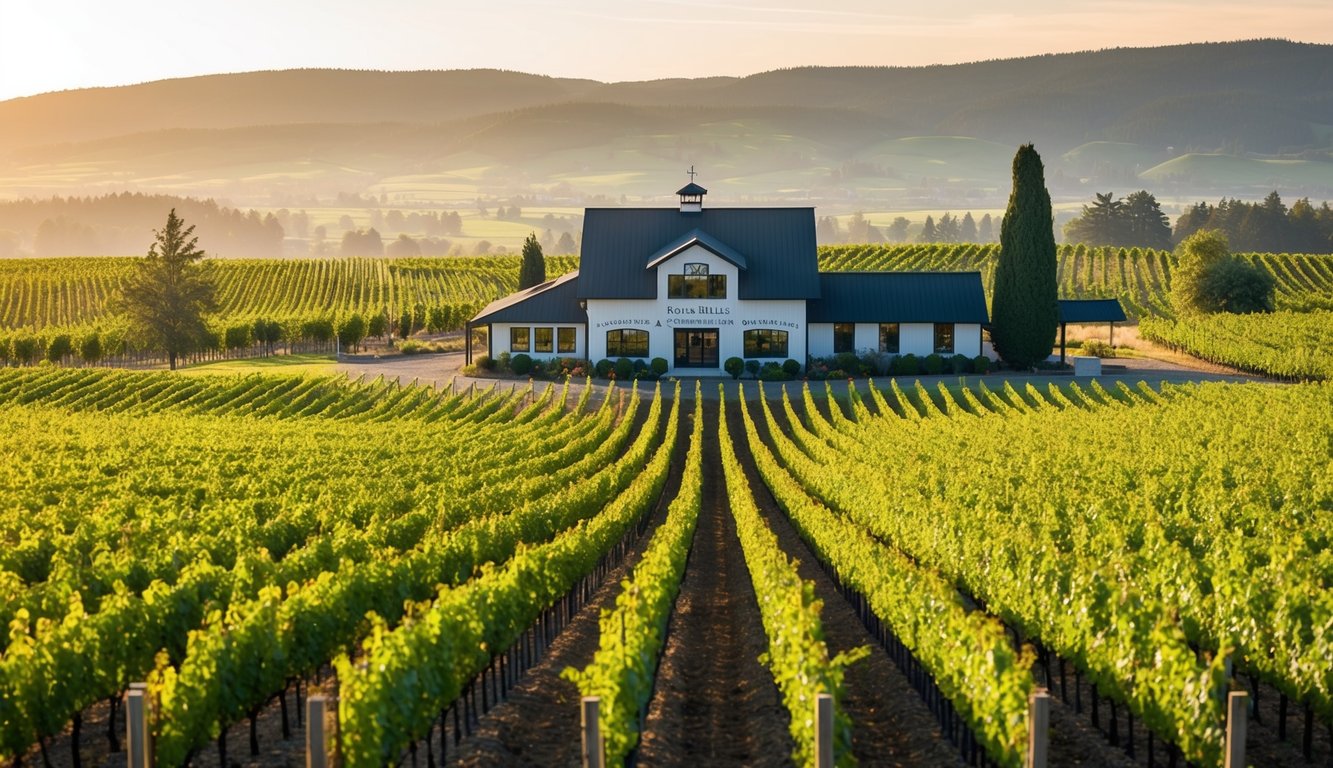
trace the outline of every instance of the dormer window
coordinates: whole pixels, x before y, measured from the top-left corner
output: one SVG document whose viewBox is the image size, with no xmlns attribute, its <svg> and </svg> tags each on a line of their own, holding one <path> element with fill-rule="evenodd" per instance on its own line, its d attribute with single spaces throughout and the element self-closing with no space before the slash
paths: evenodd
<svg viewBox="0 0 1333 768">
<path fill-rule="evenodd" d="M 709 273 L 709 265 L 705 263 L 685 263 L 682 274 L 668 274 L 668 299 L 726 299 L 726 274 L 715 275 Z"/>
</svg>

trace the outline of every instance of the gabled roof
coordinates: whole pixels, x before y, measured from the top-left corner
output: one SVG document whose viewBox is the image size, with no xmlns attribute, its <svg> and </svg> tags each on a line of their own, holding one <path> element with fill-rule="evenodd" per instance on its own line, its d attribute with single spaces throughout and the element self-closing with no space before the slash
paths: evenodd
<svg viewBox="0 0 1333 768">
<path fill-rule="evenodd" d="M 683 213 L 676 208 L 589 208 L 585 213 L 577 297 L 581 299 L 656 299 L 656 273 L 643 267 L 662 252 L 697 230 L 742 256 L 746 265 L 739 278 L 738 297 L 743 300 L 808 299 L 819 298 L 819 289 L 814 212 L 812 208 L 708 208 L 696 213 Z"/>
<path fill-rule="evenodd" d="M 807 305 L 807 323 L 941 322 L 986 324 L 989 320 L 980 272 L 825 272 L 819 274 L 822 296 Z"/>
<path fill-rule="evenodd" d="M 691 182 L 675 193 L 680 196 L 699 196 L 707 194 L 707 190 L 696 183 Z"/>
<path fill-rule="evenodd" d="M 1061 323 L 1093 323 L 1126 321 L 1127 318 L 1118 299 L 1059 299 L 1059 318 Z"/>
<path fill-rule="evenodd" d="M 580 308 L 575 292 L 580 272 L 576 270 L 559 277 L 491 302 L 470 320 L 473 325 L 501 322 L 508 323 L 548 323 L 552 324 L 587 323 L 586 311 Z"/>
<path fill-rule="evenodd" d="M 724 243 L 696 228 L 661 249 L 651 256 L 645 268 L 652 269 L 664 261 L 693 246 L 698 245 L 728 261 L 741 270 L 747 270 L 747 263 L 744 256 Z"/>
</svg>

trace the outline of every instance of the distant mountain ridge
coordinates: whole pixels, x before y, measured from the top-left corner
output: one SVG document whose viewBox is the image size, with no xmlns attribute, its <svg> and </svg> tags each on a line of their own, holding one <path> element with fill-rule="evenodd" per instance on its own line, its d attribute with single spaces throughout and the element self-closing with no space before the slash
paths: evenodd
<svg viewBox="0 0 1333 768">
<path fill-rule="evenodd" d="M 495 70 L 392 72 L 310 69 L 203 76 L 126 86 L 50 93 L 0 102 L 0 183 L 22 194 L 75 193 L 112 188 L 257 195 L 268 182 L 278 189 L 327 194 L 334 189 L 360 191 L 427 174 L 443 184 L 462 171 L 479 196 L 566 185 L 588 193 L 642 192 L 649 176 L 690 158 L 708 163 L 715 178 L 746 177 L 731 192 L 751 197 L 781 191 L 780 173 L 811 195 L 831 184 L 853 195 L 871 194 L 885 182 L 851 182 L 856 177 L 987 190 L 1007 175 L 1007 167 L 953 168 L 945 157 L 938 177 L 883 144 L 913 137 L 963 137 L 1006 147 L 1033 140 L 1052 167 L 1061 155 L 1094 141 L 1136 145 L 1133 163 L 1070 164 L 1064 171 L 1093 183 L 1128 180 L 1186 152 L 1279 155 L 1320 164 L 1300 171 L 1299 189 L 1333 186 L 1333 45 L 1255 40 L 1148 48 L 1124 48 L 925 67 L 802 67 L 746 76 L 608 83 Z M 1173 183 L 1215 186 L 1205 163 L 1180 164 L 1187 174 L 1161 173 Z M 1282 183 L 1282 168 L 1274 166 L 1274 185 Z"/>
</svg>

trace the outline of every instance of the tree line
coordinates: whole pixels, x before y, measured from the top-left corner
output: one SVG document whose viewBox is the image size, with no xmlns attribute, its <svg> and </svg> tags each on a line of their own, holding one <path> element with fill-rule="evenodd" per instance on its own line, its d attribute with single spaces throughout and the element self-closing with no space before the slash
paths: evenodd
<svg viewBox="0 0 1333 768">
<path fill-rule="evenodd" d="M 904 216 L 897 216 L 886 226 L 872 225 L 862 212 L 856 211 L 844 225 L 834 216 L 821 216 L 816 223 L 816 240 L 820 245 L 878 243 L 987 243 L 997 241 L 997 224 L 988 212 L 978 220 L 969 211 L 958 217 L 949 212 L 944 213 L 937 221 L 932 214 L 927 216 L 921 228 L 914 233 L 910 231 L 913 222 Z"/>
<path fill-rule="evenodd" d="M 1144 189 L 1122 198 L 1115 198 L 1113 193 L 1095 193 L 1093 202 L 1084 206 L 1080 215 L 1066 224 L 1064 231 L 1067 242 L 1099 246 L 1134 247 L 1169 249 L 1187 240 L 1198 231 L 1210 230 L 1222 233 L 1235 251 L 1244 252 L 1295 253 L 1333 253 L 1333 210 L 1327 201 L 1317 207 L 1307 198 L 1299 199 L 1289 209 L 1275 190 L 1259 203 L 1223 198 L 1216 205 L 1201 201 L 1187 209 L 1178 217 L 1173 230 L 1155 197 Z"/>
<path fill-rule="evenodd" d="M 55 197 L 39 200 L 27 199 L 0 203 L 0 258 L 20 255 L 23 242 L 30 242 L 33 256 L 55 256 L 141 253 L 164 209 L 175 208 L 198 225 L 201 244 L 214 256 L 281 256 L 285 229 L 275 215 L 224 207 L 215 201 L 127 192 L 93 197 Z"/>
</svg>

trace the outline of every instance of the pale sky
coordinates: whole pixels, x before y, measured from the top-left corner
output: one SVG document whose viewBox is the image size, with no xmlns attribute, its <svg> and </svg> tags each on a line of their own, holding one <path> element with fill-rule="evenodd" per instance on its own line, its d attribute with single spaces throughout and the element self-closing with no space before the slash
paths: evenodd
<svg viewBox="0 0 1333 768">
<path fill-rule="evenodd" d="M 801 65 L 921 65 L 1102 48 L 1275 37 L 1333 44 L 1333 1 L 1285 0 L 1278 6 L 1247 0 L 1037 0 L 1019 3 L 975 0 L 931 0 L 913 4 L 871 0 L 373 0 L 25 0 L 0 0 L 0 100 L 55 90 L 130 83 L 199 74 L 307 67 L 395 70 L 493 68 L 611 81 L 744 74 Z"/>
</svg>

